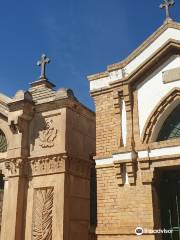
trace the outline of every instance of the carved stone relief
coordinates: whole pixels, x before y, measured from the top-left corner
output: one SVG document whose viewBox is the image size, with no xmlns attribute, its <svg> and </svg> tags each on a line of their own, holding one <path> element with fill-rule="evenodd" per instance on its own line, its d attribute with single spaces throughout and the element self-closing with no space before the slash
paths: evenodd
<svg viewBox="0 0 180 240">
<path fill-rule="evenodd" d="M 52 240 L 52 217 L 53 203 L 54 189 L 53 187 L 49 187 L 47 188 L 43 188 L 35 189 L 34 195 L 33 214 L 32 237 L 32 240 Z"/>
<path fill-rule="evenodd" d="M 16 176 L 22 174 L 23 166 L 23 159 L 18 158 L 16 159 L 12 159 L 8 161 L 5 162 L 5 169 L 9 170 L 8 171 L 8 175 L 11 176 Z"/>
<path fill-rule="evenodd" d="M 66 156 L 62 155 L 52 155 L 52 156 L 36 158 L 34 159 L 30 159 L 29 164 L 29 168 L 28 173 L 29 171 L 29 176 L 34 175 L 42 175 L 54 173 L 58 173 L 64 171 L 65 171 L 65 164 Z"/>
<path fill-rule="evenodd" d="M 45 129 L 39 132 L 39 139 L 40 143 L 39 144 L 42 148 L 53 147 L 54 145 L 54 141 L 57 136 L 57 129 L 54 128 L 53 124 L 53 120 L 51 119 L 47 119 L 45 125 Z"/>
</svg>

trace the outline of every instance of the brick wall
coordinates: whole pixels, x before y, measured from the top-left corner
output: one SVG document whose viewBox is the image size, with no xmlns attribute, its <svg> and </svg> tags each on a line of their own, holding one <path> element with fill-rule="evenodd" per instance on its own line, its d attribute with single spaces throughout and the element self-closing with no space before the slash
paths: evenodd
<svg viewBox="0 0 180 240">
<path fill-rule="evenodd" d="M 126 162 L 126 171 L 128 175 L 130 184 L 121 185 L 117 178 L 120 174 L 122 165 L 119 165 L 119 168 L 115 168 L 115 164 L 96 166 L 97 198 L 97 213 L 96 236 L 97 240 L 117 240 L 133 240 L 137 239 L 148 240 L 154 240 L 155 236 L 150 234 L 139 237 L 135 234 L 136 227 L 140 226 L 151 230 L 155 227 L 158 210 L 155 210 L 154 201 L 154 194 L 152 182 L 152 175 L 150 170 L 148 175 L 140 172 L 142 171 L 138 164 L 134 165 L 134 159 L 127 159 L 128 165 Z M 140 145 L 138 122 L 138 109 L 132 95 L 132 88 L 131 90 L 127 84 L 119 88 L 93 95 L 96 108 L 96 160 L 100 159 L 109 158 L 116 152 L 129 152 Z M 122 143 L 121 120 L 122 122 L 121 103 L 122 99 L 125 103 L 126 107 L 127 133 L 125 148 Z M 138 169 L 136 174 L 136 165 Z"/>
<path fill-rule="evenodd" d="M 100 236 L 104 233 L 108 240 L 119 239 L 135 239 L 136 235 L 134 233 L 135 227 L 139 226 L 152 229 L 154 224 L 153 221 L 153 213 L 152 190 L 152 185 L 142 185 L 138 175 L 137 179 L 136 186 L 124 185 L 126 186 L 118 186 L 115 175 L 114 168 L 112 165 L 107 167 L 101 167 L 97 168 L 97 231 L 98 239 L 107 239 Z M 118 236 L 111 236 L 116 233 Z M 130 234 L 130 237 L 124 236 Z M 148 238 L 149 240 L 154 238 Z"/>
<path fill-rule="evenodd" d="M 120 130 L 120 124 L 117 120 L 115 116 L 114 101 L 113 96 L 113 92 L 112 92 L 110 93 L 109 93 L 97 96 L 94 98 L 95 102 L 96 110 L 96 156 L 100 157 L 103 156 L 108 156 L 112 154 L 112 152 L 117 150 L 118 148 L 118 137 L 117 135 L 118 131 L 118 127 Z"/>
</svg>

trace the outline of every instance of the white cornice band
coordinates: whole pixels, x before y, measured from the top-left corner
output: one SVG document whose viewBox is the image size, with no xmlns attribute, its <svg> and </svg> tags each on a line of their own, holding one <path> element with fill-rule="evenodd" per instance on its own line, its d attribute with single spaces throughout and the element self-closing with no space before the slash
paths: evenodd
<svg viewBox="0 0 180 240">
<path fill-rule="evenodd" d="M 180 146 L 175 146 L 171 147 L 167 147 L 163 148 L 155 149 L 148 151 L 149 150 L 139 151 L 138 154 L 138 158 L 140 158 L 140 159 L 149 157 L 151 158 L 156 157 L 160 157 L 164 156 L 180 154 Z M 107 158 L 101 159 L 96 160 L 96 166 L 103 165 L 113 164 L 115 160 L 116 162 L 117 160 L 121 161 L 126 160 L 130 160 L 132 159 L 132 155 L 131 152 L 126 152 L 128 153 L 124 153 L 114 154 L 111 158 Z"/>
<path fill-rule="evenodd" d="M 131 152 L 127 152 L 127 153 L 114 154 L 111 158 L 100 159 L 96 160 L 96 165 L 102 165 L 113 164 L 114 161 L 121 160 L 130 160 L 131 158 Z"/>
<path fill-rule="evenodd" d="M 180 41 L 180 31 L 179 29 L 175 29 L 171 27 L 167 29 L 163 32 L 163 33 L 159 35 L 159 37 L 152 42 L 149 46 L 141 52 L 140 52 L 138 56 L 136 57 L 125 66 L 125 70 L 127 76 L 128 75 L 130 74 L 138 68 L 144 62 L 166 43 L 168 40 L 172 39 L 178 41 Z M 118 80 L 121 80 L 123 76 L 122 71 L 122 69 L 121 69 L 110 72 L 109 75 L 106 77 L 100 78 L 96 80 L 92 81 L 90 81 L 90 91 L 93 91 L 102 89 L 110 86 L 111 83 Z"/>
</svg>

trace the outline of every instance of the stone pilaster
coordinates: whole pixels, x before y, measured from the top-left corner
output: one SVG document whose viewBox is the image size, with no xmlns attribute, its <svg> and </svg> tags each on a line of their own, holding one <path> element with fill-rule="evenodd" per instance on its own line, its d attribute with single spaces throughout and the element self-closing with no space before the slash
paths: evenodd
<svg viewBox="0 0 180 240">
<path fill-rule="evenodd" d="M 5 172 L 6 177 L 5 178 L 5 184 L 4 193 L 3 208 L 1 234 L 1 240 L 15 240 L 24 239 L 25 219 L 26 205 L 27 185 L 27 181 L 24 162 L 25 164 L 25 159 L 22 159 L 19 158 L 15 159 L 10 159 L 4 163 L 6 171 Z M 8 220 L 8 225 L 7 222 L 7 218 Z"/>
<path fill-rule="evenodd" d="M 114 112 L 115 116 L 114 118 L 115 122 L 116 134 L 117 150 L 121 147 L 122 147 L 123 143 L 122 138 L 122 91 L 121 93 L 118 91 L 114 91 L 113 95 L 114 103 Z"/>
</svg>

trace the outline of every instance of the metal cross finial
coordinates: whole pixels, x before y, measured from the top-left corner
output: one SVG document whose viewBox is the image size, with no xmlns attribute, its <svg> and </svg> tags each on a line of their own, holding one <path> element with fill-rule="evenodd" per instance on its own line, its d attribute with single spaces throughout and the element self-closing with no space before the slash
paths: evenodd
<svg viewBox="0 0 180 240">
<path fill-rule="evenodd" d="M 175 1 L 173 0 L 163 0 L 163 2 L 160 6 L 161 9 L 165 8 L 166 12 L 166 19 L 172 19 L 170 17 L 170 13 L 169 8 L 175 4 Z"/>
<path fill-rule="evenodd" d="M 44 53 L 41 57 L 41 61 L 40 59 L 37 63 L 38 66 L 41 66 L 41 74 L 40 79 L 46 79 L 46 64 L 50 63 L 50 59 L 48 58 L 47 57 Z"/>
</svg>

